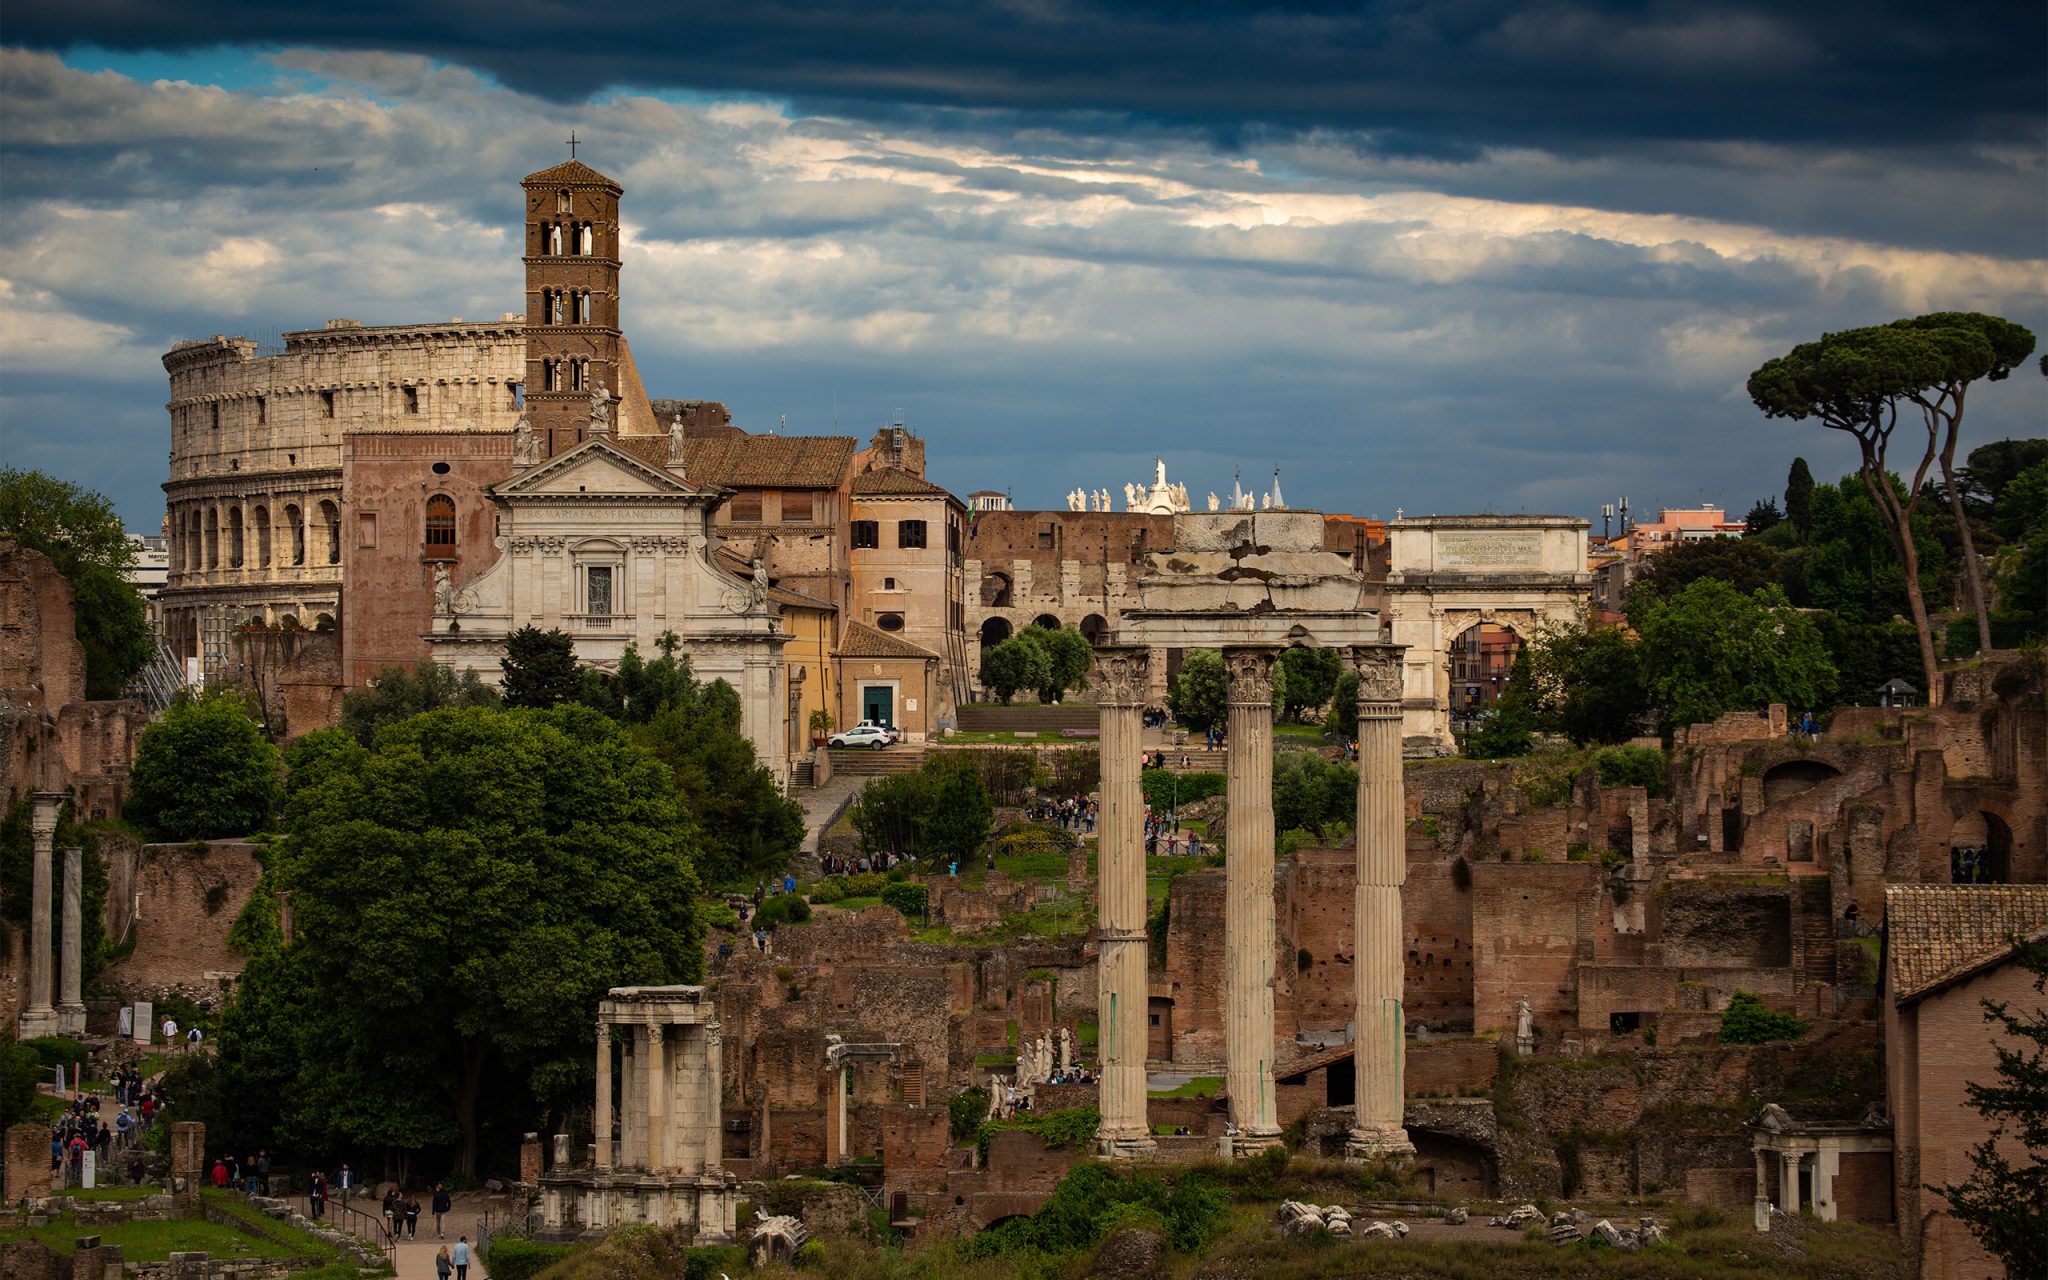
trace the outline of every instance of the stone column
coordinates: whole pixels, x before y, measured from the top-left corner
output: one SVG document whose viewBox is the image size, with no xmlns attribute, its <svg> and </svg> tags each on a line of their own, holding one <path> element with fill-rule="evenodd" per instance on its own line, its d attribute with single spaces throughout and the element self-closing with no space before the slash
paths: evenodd
<svg viewBox="0 0 2048 1280">
<path fill-rule="evenodd" d="M 1279 1141 L 1274 1090 L 1274 862 L 1272 674 L 1278 652 L 1268 648 L 1229 648 L 1223 653 L 1227 674 L 1225 993 L 1226 1084 L 1230 1118 L 1237 1131 L 1232 1144 L 1233 1155 L 1255 1154 Z"/>
<path fill-rule="evenodd" d="M 1144 813 L 1141 772 L 1142 734 L 1141 714 L 1147 694 L 1148 652 L 1144 647 L 1098 647 L 1097 652 L 1101 785 L 1099 824 L 1098 893 L 1100 1117 L 1095 1149 L 1099 1156 L 1134 1156 L 1155 1149 L 1147 1118 L 1146 1063 L 1149 1045 L 1147 964 L 1149 947 L 1143 837 Z"/>
<path fill-rule="evenodd" d="M 32 900 L 30 906 L 31 927 L 28 1002 L 18 1026 L 21 1039 L 57 1034 L 58 1020 L 53 1004 L 52 910 L 54 834 L 66 795 L 55 792 L 39 792 L 34 794 L 31 818 L 32 850 Z"/>
<path fill-rule="evenodd" d="M 646 1147 L 645 1166 L 651 1172 L 665 1172 L 669 1165 L 669 1126 L 666 1083 L 668 1075 L 664 1025 L 649 1022 L 644 1028 L 647 1050 L 643 1067 L 645 1086 Z"/>
<path fill-rule="evenodd" d="M 1770 1202 L 1767 1190 L 1768 1183 L 1766 1153 L 1761 1146 L 1754 1149 L 1755 1175 L 1755 1187 L 1753 1197 L 1753 1227 L 1758 1232 L 1768 1232 L 1770 1225 Z"/>
<path fill-rule="evenodd" d="M 701 1070 L 700 1085 L 704 1102 L 704 1145 L 702 1171 L 709 1173 L 722 1168 L 723 1149 L 722 1128 L 722 1028 L 716 1021 L 704 1025 L 702 1029 L 704 1059 Z"/>
<path fill-rule="evenodd" d="M 595 1145 L 594 1165 L 597 1170 L 607 1173 L 613 1166 L 612 1130 L 613 1122 L 612 1076 L 613 1072 L 613 1048 L 611 1028 L 608 1022 L 600 1021 L 597 1026 L 596 1063 L 596 1087 L 594 1113 Z"/>
<path fill-rule="evenodd" d="M 56 1016 L 59 1034 L 82 1035 L 86 1029 L 86 1010 L 82 1000 L 81 979 L 82 949 L 82 848 L 72 847 L 64 850 L 62 889 L 62 938 L 60 952 L 60 990 Z"/>
<path fill-rule="evenodd" d="M 1405 805 L 1402 766 L 1402 646 L 1376 645 L 1354 647 L 1352 658 L 1360 677 L 1358 696 L 1359 785 L 1355 829 L 1356 861 L 1354 967 L 1355 992 L 1354 1053 L 1356 1116 L 1346 1149 L 1347 1159 L 1365 1160 L 1414 1154 L 1403 1124 L 1405 1039 L 1402 887 L 1405 881 Z"/>
</svg>

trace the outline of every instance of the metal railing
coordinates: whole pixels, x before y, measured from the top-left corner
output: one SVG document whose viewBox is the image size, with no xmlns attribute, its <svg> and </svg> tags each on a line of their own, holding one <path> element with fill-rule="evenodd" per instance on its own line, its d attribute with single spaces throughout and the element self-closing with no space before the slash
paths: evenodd
<svg viewBox="0 0 2048 1280">
<path fill-rule="evenodd" d="M 331 1222 L 334 1226 L 371 1244 L 396 1268 L 396 1240 L 394 1234 L 387 1226 L 381 1215 L 367 1213 L 330 1196 L 322 1215 L 317 1217 L 313 1214 L 311 1198 L 303 1193 L 284 1198 L 287 1202 L 313 1222 Z"/>
</svg>

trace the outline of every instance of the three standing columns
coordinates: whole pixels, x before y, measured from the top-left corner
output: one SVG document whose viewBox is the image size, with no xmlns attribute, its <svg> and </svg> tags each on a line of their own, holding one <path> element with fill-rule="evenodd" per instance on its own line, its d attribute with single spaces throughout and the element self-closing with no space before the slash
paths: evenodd
<svg viewBox="0 0 2048 1280">
<path fill-rule="evenodd" d="M 1272 648 L 1228 648 L 1222 653 L 1227 677 L 1225 984 L 1226 1085 L 1234 1155 L 1254 1154 L 1279 1142 L 1274 1085 L 1274 862 L 1272 673 L 1279 653 Z"/>
<path fill-rule="evenodd" d="M 18 1034 L 25 1039 L 56 1034 L 60 1031 L 58 1015 L 53 1005 L 53 939 L 52 916 L 54 838 L 61 810 L 67 796 L 59 792 L 36 792 L 33 797 L 31 816 L 32 855 L 31 920 L 28 999 L 26 1008 L 18 1024 Z M 67 943 L 76 937 L 76 929 L 67 929 Z"/>
<path fill-rule="evenodd" d="M 1356 1119 L 1347 1144 L 1347 1159 L 1410 1155 L 1414 1149 L 1403 1126 L 1405 1045 L 1402 891 L 1406 873 L 1404 791 L 1401 752 L 1402 647 L 1387 645 L 1355 646 L 1351 656 L 1359 676 L 1358 697 L 1359 781 L 1355 827 L 1356 869 L 1354 966 L 1355 992 L 1354 1050 Z"/>
<path fill-rule="evenodd" d="M 1155 1149 L 1147 1114 L 1148 1008 L 1147 964 L 1150 942 L 1147 921 L 1144 838 L 1145 808 L 1141 778 L 1142 712 L 1147 697 L 1148 649 L 1118 646 L 1097 649 L 1101 785 L 1098 831 L 1099 1112 L 1096 1153 L 1103 1156 L 1135 1156 Z"/>
</svg>

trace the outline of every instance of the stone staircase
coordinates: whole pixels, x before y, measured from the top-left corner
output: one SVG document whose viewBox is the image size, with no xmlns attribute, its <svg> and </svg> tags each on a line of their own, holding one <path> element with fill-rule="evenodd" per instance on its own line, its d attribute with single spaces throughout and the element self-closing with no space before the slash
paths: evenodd
<svg viewBox="0 0 2048 1280">
<path fill-rule="evenodd" d="M 921 767 L 927 753 L 923 746 L 900 744 L 879 751 L 868 749 L 832 749 L 830 755 L 833 776 L 863 777 L 915 772 Z"/>
</svg>

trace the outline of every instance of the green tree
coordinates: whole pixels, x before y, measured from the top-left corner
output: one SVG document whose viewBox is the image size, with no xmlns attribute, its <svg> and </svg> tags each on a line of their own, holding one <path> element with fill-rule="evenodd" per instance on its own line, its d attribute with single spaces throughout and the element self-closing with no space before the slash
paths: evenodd
<svg viewBox="0 0 2048 1280">
<path fill-rule="evenodd" d="M 931 807 L 932 778 L 921 770 L 917 772 L 879 777 L 866 783 L 847 814 L 860 838 L 862 848 L 869 853 L 885 852 L 915 856 L 921 845 L 921 827 Z"/>
<path fill-rule="evenodd" d="M 1540 629 L 1523 650 L 1528 659 L 1538 728 L 1563 735 L 1578 744 L 1623 742 L 1636 734 L 1650 706 L 1639 646 L 1624 628 L 1581 621 L 1566 625 L 1551 625 Z"/>
<path fill-rule="evenodd" d="M 458 673 L 452 668 L 427 659 L 411 667 L 386 666 L 360 688 L 344 695 L 339 726 L 368 746 L 377 730 L 384 726 L 424 712 L 450 706 L 496 706 L 499 701 L 496 691 L 483 684 L 472 669 Z"/>
<path fill-rule="evenodd" d="M 145 730 L 138 743 L 124 816 L 158 841 L 222 838 L 256 833 L 267 827 L 281 795 L 281 761 L 278 751 L 263 735 L 241 694 L 223 687 L 174 702 L 161 721 Z"/>
<path fill-rule="evenodd" d="M 703 684 L 693 680 L 687 658 L 671 653 L 646 666 L 659 669 L 640 693 L 621 665 L 622 707 L 628 710 L 658 705 L 662 708 L 645 725 L 633 730 L 633 738 L 671 768 L 685 809 L 697 828 L 699 870 L 707 885 L 735 884 L 786 869 L 800 847 L 805 831 L 801 806 L 780 793 L 770 772 L 760 764 L 752 742 L 741 732 L 741 709 L 737 694 L 722 679 Z"/>
<path fill-rule="evenodd" d="M 1769 1010 L 1755 994 L 1738 990 L 1733 993 L 1722 1018 L 1718 1034 L 1720 1042 L 1728 1044 L 1755 1044 L 1778 1040 L 1796 1039 L 1807 1030 L 1809 1024 L 1790 1014 Z"/>
<path fill-rule="evenodd" d="M 642 658 L 635 644 L 629 641 L 613 673 L 594 668 L 583 668 L 581 700 L 624 724 L 645 724 L 669 708 L 697 696 L 688 656 L 680 654 L 681 641 L 673 630 L 665 630 L 657 639 L 659 656 L 651 661 Z"/>
<path fill-rule="evenodd" d="M 1225 721 L 1227 679 L 1220 650 L 1192 649 L 1185 653 L 1179 673 L 1168 693 L 1168 706 L 1177 721 L 1196 733 L 1204 732 L 1213 726 L 1221 726 Z"/>
<path fill-rule="evenodd" d="M 503 700 L 506 706 L 544 709 L 562 702 L 578 700 L 584 689 L 583 678 L 574 654 L 573 639 L 557 628 L 544 632 L 529 624 L 510 633 L 505 641 L 506 655 L 501 659 Z"/>
<path fill-rule="evenodd" d="M 1533 748 L 1537 719 L 1537 693 L 1530 647 L 1525 645 L 1518 654 L 1506 686 L 1478 730 L 1466 735 L 1462 754 L 1474 759 L 1498 759 L 1525 755 Z"/>
<path fill-rule="evenodd" d="M 694 981 L 703 961 L 693 834 L 668 769 L 588 707 L 562 706 L 547 710 L 442 709 L 390 726 L 368 748 L 344 739 L 320 757 L 317 778 L 295 791 L 287 813 L 290 839 L 273 848 L 254 910 L 270 910 L 289 893 L 295 933 L 288 942 L 270 928 L 242 933 L 276 939 L 253 954 L 219 1035 L 224 1094 L 303 1153 L 454 1146 L 457 1172 L 475 1174 L 480 1126 L 487 1116 L 508 1133 L 535 1127 L 537 1111 L 570 1107 L 588 1095 L 594 1007 L 611 986 Z"/>
<path fill-rule="evenodd" d="M 33 1119 L 39 1084 L 45 1075 L 35 1049 L 11 1036 L 0 1038 L 0 1130 Z"/>
<path fill-rule="evenodd" d="M 1932 444 L 1938 439 L 1938 459 L 1950 510 L 1960 542 L 1963 576 L 1978 625 L 1980 651 L 1989 652 L 1993 644 L 1989 607 L 1980 563 L 1954 465 L 1968 389 L 1976 380 L 2002 381 L 2035 350 L 2035 336 L 2030 330 L 1999 317 L 1970 312 L 1940 312 L 1897 321 L 1891 327 L 1910 333 L 1941 355 L 1941 368 L 1929 382 L 1913 391 L 1909 397 L 1920 409 Z"/>
<path fill-rule="evenodd" d="M 152 658 L 156 649 L 141 598 L 124 576 L 134 564 L 134 549 L 110 501 L 103 495 L 34 471 L 0 468 L 0 530 L 14 536 L 23 547 L 46 554 L 72 587 L 74 598 L 74 632 L 85 653 L 87 698 L 119 698 L 135 676 Z"/>
<path fill-rule="evenodd" d="M 1355 739 L 1357 734 L 1357 697 L 1360 680 L 1357 672 L 1347 665 L 1340 673 L 1334 685 L 1326 722 L 1328 730 L 1343 737 L 1347 742 Z"/>
<path fill-rule="evenodd" d="M 1939 455 L 1959 520 L 1962 514 L 1950 467 L 1967 387 L 1978 378 L 2001 378 L 2033 348 L 2033 334 L 1997 318 L 1961 313 L 1941 314 L 1830 334 L 1765 363 L 1747 381 L 1752 400 L 1768 418 L 1811 419 L 1855 437 L 1861 457 L 1860 474 L 1903 566 L 1908 605 L 1921 650 L 1923 681 L 1931 705 L 1941 699 L 1937 656 L 1921 584 L 1913 519 L 1931 468 Z M 1925 440 L 1909 482 L 1901 488 L 1890 481 L 1889 453 L 1902 409 L 1922 418 Z M 1981 599 L 1981 575 L 1976 569 L 1964 522 L 1964 553 L 1974 598 Z M 1988 618 L 1985 614 L 1983 644 L 1989 646 Z"/>
<path fill-rule="evenodd" d="M 920 854 L 928 858 L 969 860 L 979 853 L 987 841 L 995 815 L 986 785 L 972 761 L 950 756 L 935 756 L 922 766 L 931 777 L 930 807 L 920 826 Z"/>
<path fill-rule="evenodd" d="M 1333 649 L 1293 647 L 1285 651 L 1275 668 L 1275 687 L 1282 717 L 1291 720 L 1301 719 L 1305 713 L 1330 701 L 1345 667 L 1341 653 Z"/>
<path fill-rule="evenodd" d="M 1322 838 L 1339 826 L 1349 826 L 1354 821 L 1358 780 L 1357 767 L 1342 761 L 1331 761 L 1311 751 L 1285 751 L 1277 754 L 1274 764 L 1272 797 L 1275 833 L 1298 829 L 1307 830 Z"/>
<path fill-rule="evenodd" d="M 1993 1029 L 1997 1068 L 1994 1082 L 1966 1081 L 1968 1105 L 1991 1124 L 1989 1135 L 1969 1152 L 1973 1172 L 1963 1181 L 1935 1188 L 1948 1200 L 1949 1212 L 1978 1238 L 1986 1250 L 2003 1261 L 2008 1276 L 2048 1276 L 2048 1013 L 2039 1004 L 2016 1012 L 2007 1002 L 1982 1000 L 1985 1021 Z M 2034 976 L 2033 988 L 2038 996 L 2048 984 L 2048 943 L 2037 940 L 2020 944 L 2014 961 Z M 2017 1162 L 2006 1153 L 2015 1143 L 2026 1152 Z"/>
<path fill-rule="evenodd" d="M 1044 647 L 1026 638 L 1037 628 L 1028 628 L 1025 632 L 1007 638 L 991 648 L 984 657 L 979 676 L 981 683 L 990 689 L 1003 704 L 1009 703 L 1016 693 L 1027 689 L 1036 690 L 1051 679 L 1050 655 Z"/>
<path fill-rule="evenodd" d="M 1791 606 L 1780 589 L 1768 586 L 1746 595 L 1719 579 L 1701 579 L 1651 610 L 1641 631 L 1645 671 L 1652 701 L 1670 728 L 1714 719 L 1730 709 L 1757 708 L 1776 701 L 1801 709 L 1831 705 L 1838 675 L 1812 620 Z"/>
<path fill-rule="evenodd" d="M 1958 484 L 1972 513 L 1990 520 L 2001 536 L 2009 540 L 2017 536 L 2016 527 L 2010 523 L 2005 501 L 2005 491 L 2017 478 L 2043 463 L 2048 463 L 2048 437 L 2015 440 L 2009 439 L 1987 443 L 1973 450 L 1959 474 Z"/>
<path fill-rule="evenodd" d="M 1025 629 L 1002 644 L 1014 642 L 1022 649 L 1032 651 L 1029 659 L 1009 659 L 1010 666 L 1030 673 L 1029 683 L 1019 686 L 1034 689 L 1042 703 L 1055 703 L 1068 692 L 1082 688 L 1093 665 L 1093 652 L 1085 637 L 1072 628 L 1053 628 L 1034 625 Z"/>
<path fill-rule="evenodd" d="M 1766 532 L 1780 523 L 1783 517 L 1772 498 L 1763 498 L 1754 503 L 1746 518 L 1746 531 L 1750 536 Z"/>
<path fill-rule="evenodd" d="M 1795 457 L 1789 470 L 1785 492 L 1785 517 L 1795 527 L 1802 542 L 1808 537 L 1811 527 L 1811 508 L 1810 503 L 1815 481 L 1804 457 Z"/>
<path fill-rule="evenodd" d="M 1639 630 L 1651 609 L 1702 578 L 1722 581 L 1744 593 L 1783 582 L 1787 556 L 1761 540 L 1746 538 L 1706 538 L 1680 542 L 1646 559 L 1631 584 L 1624 608 L 1632 625 Z"/>
</svg>

